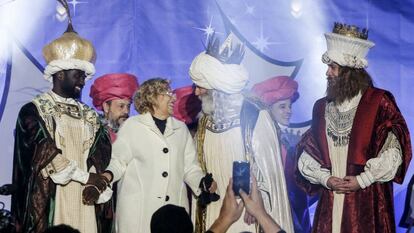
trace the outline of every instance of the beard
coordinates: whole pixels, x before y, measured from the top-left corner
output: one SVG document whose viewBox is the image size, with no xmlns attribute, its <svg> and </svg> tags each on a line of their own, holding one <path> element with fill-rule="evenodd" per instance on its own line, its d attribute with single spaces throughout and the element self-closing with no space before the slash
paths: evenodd
<svg viewBox="0 0 414 233">
<path fill-rule="evenodd" d="M 342 91 L 340 87 L 340 83 L 343 83 L 339 80 L 344 78 L 338 77 L 328 77 L 327 80 L 327 85 L 326 96 L 329 102 L 330 101 L 336 101 L 338 98 L 340 92 Z"/>
<path fill-rule="evenodd" d="M 334 101 L 337 104 L 341 104 L 346 100 L 350 100 L 361 92 L 362 94 L 369 87 L 373 87 L 373 83 L 372 79 L 365 69 L 358 69 L 346 67 L 341 67 L 339 73 L 338 77 L 328 77 L 326 96 L 328 101 L 330 102 Z"/>
<path fill-rule="evenodd" d="M 118 130 L 121 126 L 126 120 L 128 117 L 129 119 L 129 114 L 124 114 L 126 115 L 122 115 L 114 119 L 112 116 L 107 117 L 109 125 L 110 128 L 116 132 L 118 131 Z"/>
<path fill-rule="evenodd" d="M 115 132 L 117 132 L 118 131 L 120 126 L 120 122 L 117 120 L 109 120 L 109 127 Z"/>
<path fill-rule="evenodd" d="M 327 98 L 329 102 L 335 102 L 336 104 L 340 104 L 344 102 L 345 100 L 349 100 L 351 99 L 364 89 L 359 84 L 354 78 L 342 76 L 337 76 L 339 77 L 328 77 L 327 86 Z"/>
<path fill-rule="evenodd" d="M 212 115 L 214 111 L 214 106 L 212 93 L 209 90 L 207 93 L 202 95 L 198 97 L 201 101 L 201 109 L 204 114 L 208 115 Z"/>
<path fill-rule="evenodd" d="M 118 123 L 118 127 L 122 125 L 122 123 L 126 121 L 129 117 L 129 114 L 124 114 L 126 115 L 123 115 L 117 118 L 116 122 Z"/>
</svg>

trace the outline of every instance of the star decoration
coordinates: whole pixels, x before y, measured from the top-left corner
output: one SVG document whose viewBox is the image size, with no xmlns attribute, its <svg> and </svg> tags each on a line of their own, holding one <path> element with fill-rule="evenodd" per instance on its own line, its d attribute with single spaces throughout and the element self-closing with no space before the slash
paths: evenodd
<svg viewBox="0 0 414 233">
<path fill-rule="evenodd" d="M 256 6 L 250 6 L 246 4 L 246 8 L 245 13 L 250 15 L 254 15 L 255 7 Z"/>
<path fill-rule="evenodd" d="M 263 53 L 265 49 L 267 49 L 269 45 L 275 44 L 279 44 L 278 43 L 269 41 L 269 37 L 264 36 L 263 33 L 263 19 L 261 22 L 260 33 L 260 37 L 257 38 L 256 41 L 252 42 L 253 45 L 259 50 Z"/>
<path fill-rule="evenodd" d="M 215 28 L 213 27 L 212 26 L 212 21 L 213 17 L 211 17 L 210 20 L 209 25 L 206 25 L 205 28 L 201 28 L 195 27 L 193 28 L 203 31 L 206 36 L 206 44 L 209 39 L 209 37 L 215 33 L 220 34 L 219 32 L 215 32 Z"/>
<path fill-rule="evenodd" d="M 78 4 L 82 4 L 87 3 L 89 2 L 75 0 L 71 0 L 71 1 L 67 3 L 70 4 L 73 6 L 73 14 L 75 17 L 76 13 L 76 7 Z"/>
</svg>

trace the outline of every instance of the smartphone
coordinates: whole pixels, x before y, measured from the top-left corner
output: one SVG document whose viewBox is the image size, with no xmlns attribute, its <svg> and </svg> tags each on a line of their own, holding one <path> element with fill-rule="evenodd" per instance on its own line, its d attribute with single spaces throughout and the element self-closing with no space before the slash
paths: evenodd
<svg viewBox="0 0 414 233">
<path fill-rule="evenodd" d="M 250 192 L 250 166 L 249 162 L 243 161 L 234 161 L 233 164 L 233 190 L 236 196 L 240 196 L 239 191 L 241 189 L 247 194 L 251 193 Z"/>
</svg>

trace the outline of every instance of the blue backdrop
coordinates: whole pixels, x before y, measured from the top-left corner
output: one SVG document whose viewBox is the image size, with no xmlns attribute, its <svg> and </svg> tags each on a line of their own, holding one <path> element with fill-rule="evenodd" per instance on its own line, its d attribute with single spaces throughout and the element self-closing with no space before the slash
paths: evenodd
<svg viewBox="0 0 414 233">
<path fill-rule="evenodd" d="M 95 45 L 97 56 L 95 78 L 105 73 L 128 72 L 137 75 L 140 83 L 152 77 L 159 76 L 171 79 L 174 88 L 191 84 L 188 74 L 188 68 L 193 58 L 204 49 L 204 44 L 213 31 L 223 37 L 231 30 L 240 40 L 245 42 L 248 50 L 245 63 L 250 73 L 250 86 L 256 82 L 278 75 L 290 75 L 299 82 L 300 99 L 294 105 L 293 122 L 310 121 L 313 102 L 324 95 L 326 84 L 325 73 L 326 67 L 321 61 L 321 56 L 326 49 L 323 33 L 330 31 L 335 20 L 369 28 L 369 39 L 377 44 L 369 53 L 369 71 L 378 87 L 390 90 L 395 96 L 412 132 L 414 128 L 414 110 L 411 94 L 414 83 L 414 0 L 352 0 L 347 1 L 305 0 L 156 0 L 149 1 L 139 0 L 132 1 L 120 0 L 68 0 L 72 12 L 75 29 L 81 36 L 90 40 Z M 42 47 L 62 34 L 66 28 L 67 15 L 57 1 L 31 0 L 0 0 L 0 119 L 1 150 L 0 175 L 0 184 L 10 183 L 13 145 L 13 132 L 17 111 L 23 103 L 30 100 L 36 93 L 47 89 L 51 86 L 41 78 L 41 73 L 45 64 L 41 54 Z M 396 221 L 400 220 L 408 182 L 413 172 L 411 168 L 403 185 L 395 185 Z M 90 105 L 89 90 L 92 81 L 84 87 L 82 100 Z"/>
</svg>

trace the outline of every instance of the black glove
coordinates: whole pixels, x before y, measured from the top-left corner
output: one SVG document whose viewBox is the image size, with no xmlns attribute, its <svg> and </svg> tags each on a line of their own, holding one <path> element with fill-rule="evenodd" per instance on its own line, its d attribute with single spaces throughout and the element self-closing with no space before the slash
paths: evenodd
<svg viewBox="0 0 414 233">
<path fill-rule="evenodd" d="M 205 177 L 202 178 L 200 183 L 199 187 L 201 190 L 202 191 L 198 198 L 198 204 L 203 208 L 204 208 L 209 204 L 212 202 L 218 201 L 220 198 L 220 196 L 218 194 L 214 193 L 210 193 L 209 190 L 214 180 L 211 173 L 207 173 Z"/>
</svg>

